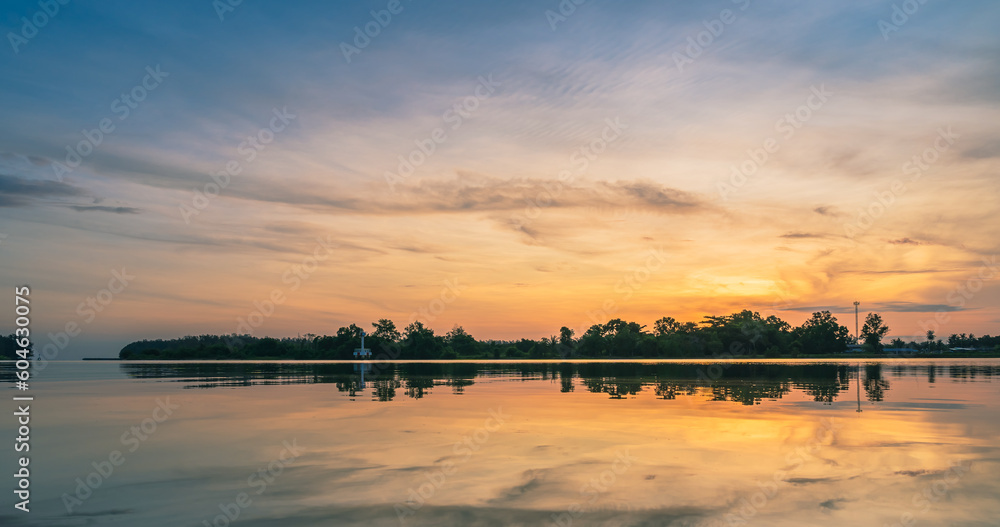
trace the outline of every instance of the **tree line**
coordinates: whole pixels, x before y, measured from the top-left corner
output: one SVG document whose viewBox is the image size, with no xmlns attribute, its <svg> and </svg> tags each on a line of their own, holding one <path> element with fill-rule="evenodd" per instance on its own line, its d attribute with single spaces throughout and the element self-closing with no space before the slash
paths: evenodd
<svg viewBox="0 0 1000 527">
<path fill-rule="evenodd" d="M 700 322 L 680 322 L 669 316 L 656 321 L 652 328 L 617 318 L 590 327 L 580 336 L 564 325 L 558 334 L 536 340 L 524 338 L 517 340 L 477 340 L 459 325 L 441 336 L 419 321 L 412 322 L 400 331 L 393 321 L 384 318 L 372 323 L 373 330 L 366 333 L 366 342 L 375 360 L 501 359 L 622 358 L 708 358 L 821 356 L 843 353 L 856 341 L 829 311 L 816 312 L 800 326 L 794 327 L 774 315 L 763 317 L 757 312 L 745 310 L 725 316 L 707 316 Z M 364 328 L 351 324 L 337 330 L 335 335 L 308 335 L 292 338 L 255 337 L 248 335 L 204 335 L 165 340 L 144 340 L 127 344 L 118 355 L 123 360 L 288 359 L 315 360 L 352 360 Z M 878 313 L 868 313 L 860 338 L 864 351 L 877 354 L 883 352 L 883 340 L 890 330 Z M 938 351 L 943 344 L 929 332 L 927 342 L 906 344 L 914 350 L 928 352 Z M 985 336 L 974 341 L 993 351 L 1000 343 L 1000 338 Z"/>
<path fill-rule="evenodd" d="M 13 333 L 5 336 L 0 333 L 0 360 L 18 360 L 23 358 L 17 355 L 17 350 L 25 349 L 29 349 L 28 358 L 34 357 L 33 342 L 28 343 L 28 348 L 23 348 L 18 345 L 18 339 L 23 337 L 18 337 Z"/>
</svg>

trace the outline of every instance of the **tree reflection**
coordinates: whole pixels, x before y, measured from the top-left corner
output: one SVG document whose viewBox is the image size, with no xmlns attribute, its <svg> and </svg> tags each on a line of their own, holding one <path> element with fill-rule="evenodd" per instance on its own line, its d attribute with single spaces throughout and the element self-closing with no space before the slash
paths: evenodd
<svg viewBox="0 0 1000 527">
<path fill-rule="evenodd" d="M 790 391 L 789 385 L 782 383 L 765 383 L 761 384 L 751 383 L 736 383 L 711 387 L 713 401 L 727 401 L 736 402 L 746 405 L 753 405 L 758 404 L 765 399 L 779 399 Z"/>
<path fill-rule="evenodd" d="M 679 395 L 693 396 L 696 392 L 696 387 L 690 384 L 684 385 L 680 385 L 668 382 L 661 382 L 663 381 L 657 383 L 654 390 L 657 397 L 666 400 L 674 400 Z"/>
<path fill-rule="evenodd" d="M 575 374 L 574 364 L 564 363 L 559 365 L 559 374 L 561 385 L 560 393 L 566 393 L 574 391 L 575 387 L 573 381 Z"/>
<path fill-rule="evenodd" d="M 862 384 L 869 403 L 884 402 L 890 387 L 889 378 L 926 376 L 928 384 L 936 382 L 938 374 L 959 382 L 990 382 L 1000 370 L 1000 365 L 957 364 L 942 366 L 895 364 L 886 369 L 881 362 L 855 368 L 844 364 L 826 363 L 809 364 L 791 363 L 625 363 L 621 362 L 507 363 L 484 362 L 394 363 L 376 361 L 366 365 L 364 383 L 357 365 L 349 363 L 262 363 L 242 362 L 122 363 L 119 368 L 130 378 L 184 383 L 186 388 L 241 387 L 292 384 L 332 384 L 338 392 L 352 399 L 369 396 L 373 401 L 386 402 L 396 400 L 401 392 L 411 399 L 421 399 L 431 394 L 435 385 L 452 388 L 439 393 L 461 395 L 481 380 L 518 382 L 527 387 L 531 381 L 558 382 L 559 389 L 551 392 L 554 398 L 574 393 L 577 377 L 588 393 L 604 394 L 610 399 L 640 398 L 645 391 L 655 398 L 668 401 L 683 397 L 696 397 L 755 406 L 765 400 L 777 400 L 796 390 L 823 404 L 831 404 L 847 390 L 854 371 L 864 372 Z"/>
<path fill-rule="evenodd" d="M 845 365 L 826 365 L 820 364 L 801 372 L 793 385 L 797 388 L 802 389 L 805 393 L 813 397 L 814 401 L 826 404 L 832 404 L 839 394 L 849 388 L 850 368 Z"/>
<path fill-rule="evenodd" d="M 864 386 L 867 400 L 871 402 L 880 402 L 884 400 L 885 392 L 889 391 L 889 381 L 882 378 L 882 365 L 877 363 L 875 364 L 869 364 L 865 366 L 865 375 Z"/>
<path fill-rule="evenodd" d="M 401 382 L 397 379 L 392 378 L 388 379 L 377 379 L 372 382 L 373 392 L 376 400 L 381 401 L 392 401 L 396 395 L 396 389 L 401 388 Z"/>
</svg>

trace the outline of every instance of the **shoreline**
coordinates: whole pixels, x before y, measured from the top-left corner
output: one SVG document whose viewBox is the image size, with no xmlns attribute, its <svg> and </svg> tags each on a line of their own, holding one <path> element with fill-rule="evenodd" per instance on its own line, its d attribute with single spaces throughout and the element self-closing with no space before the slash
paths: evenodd
<svg viewBox="0 0 1000 527">
<path fill-rule="evenodd" d="M 905 356 L 899 355 L 859 354 L 845 355 L 821 355 L 802 357 L 767 357 L 760 355 L 722 358 L 718 357 L 677 357 L 589 358 L 585 357 L 563 358 L 523 358 L 501 359 L 467 357 L 451 359 L 346 360 L 330 359 L 302 359 L 271 357 L 264 357 L 249 359 L 128 359 L 87 357 L 80 359 L 55 362 L 97 361 L 131 363 L 248 363 L 261 362 L 284 363 L 342 363 L 346 364 L 397 363 L 495 363 L 499 364 L 597 362 L 604 363 L 635 363 L 639 362 L 658 363 L 712 363 L 815 361 L 853 362 L 857 360 L 880 361 L 909 360 L 993 359 L 1000 359 L 1000 352 L 976 352 L 925 354 Z"/>
</svg>

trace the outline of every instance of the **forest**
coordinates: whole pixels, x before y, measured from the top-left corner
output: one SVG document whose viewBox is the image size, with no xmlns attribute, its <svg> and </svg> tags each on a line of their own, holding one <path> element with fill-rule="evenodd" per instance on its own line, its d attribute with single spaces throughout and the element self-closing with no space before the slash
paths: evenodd
<svg viewBox="0 0 1000 527">
<path fill-rule="evenodd" d="M 795 327 L 775 316 L 762 317 L 758 312 L 745 310 L 725 316 L 707 316 L 700 322 L 680 322 L 670 317 L 658 319 L 652 328 L 617 318 L 590 327 L 580 336 L 564 325 L 557 334 L 539 339 L 499 340 L 478 340 L 458 325 L 442 336 L 419 321 L 414 321 L 400 331 L 392 320 L 381 319 L 371 324 L 373 330 L 367 331 L 355 324 L 339 328 L 335 335 L 308 334 L 293 338 L 276 338 L 245 335 L 204 335 L 165 340 L 143 340 L 128 344 L 120 351 L 119 358 L 126 360 L 250 360 L 273 359 L 318 360 L 352 360 L 364 331 L 366 348 L 370 349 L 373 360 L 542 359 L 589 358 L 609 359 L 674 358 L 714 358 L 723 359 L 747 357 L 784 358 L 831 356 L 847 352 L 850 345 L 861 344 L 863 353 L 877 355 L 886 353 L 884 340 L 889 331 L 879 313 L 868 313 L 858 341 L 829 311 L 816 312 L 800 326 Z M 1000 337 L 952 335 L 945 343 L 929 331 L 924 341 L 907 343 L 895 338 L 888 347 L 912 355 L 932 354 L 959 347 L 991 352 L 1000 351 Z"/>
</svg>

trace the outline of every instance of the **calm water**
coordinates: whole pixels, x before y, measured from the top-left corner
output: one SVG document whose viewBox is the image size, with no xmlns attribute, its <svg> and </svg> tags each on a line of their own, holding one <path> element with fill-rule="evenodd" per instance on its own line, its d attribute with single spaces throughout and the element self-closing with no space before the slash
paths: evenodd
<svg viewBox="0 0 1000 527">
<path fill-rule="evenodd" d="M 29 515 L 12 509 L 11 484 L 7 482 L 0 525 L 192 526 L 605 525 L 941 525 L 964 526 L 1000 525 L 1000 360 L 914 360 L 879 363 L 781 361 L 753 363 L 421 363 L 379 364 L 363 378 L 352 363 L 53 363 L 34 380 L 31 443 L 32 497 Z M 0 457 L 0 472 L 13 475 L 15 422 L 8 410 L 0 421 L 6 451 Z M 4 379 L 13 378 L 9 363 L 0 367 Z"/>
</svg>

